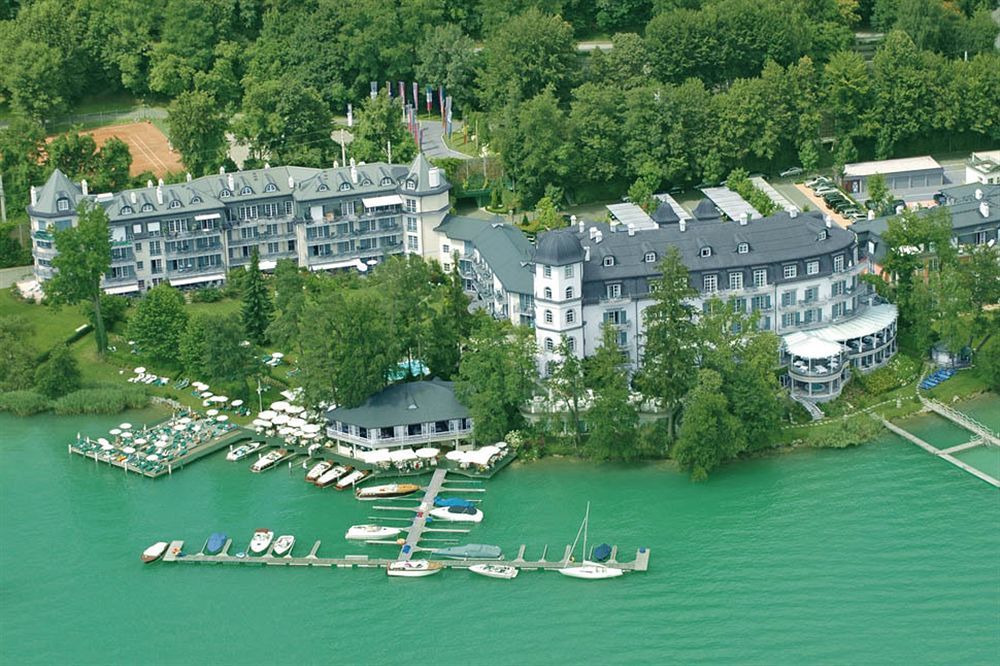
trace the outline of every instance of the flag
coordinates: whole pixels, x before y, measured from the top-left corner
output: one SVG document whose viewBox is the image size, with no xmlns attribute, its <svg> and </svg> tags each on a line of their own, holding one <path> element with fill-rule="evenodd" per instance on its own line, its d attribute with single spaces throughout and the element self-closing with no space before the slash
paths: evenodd
<svg viewBox="0 0 1000 666">
<path fill-rule="evenodd" d="M 413 107 L 418 109 L 419 103 L 419 87 L 417 82 L 412 82 L 413 100 Z"/>
<path fill-rule="evenodd" d="M 398 84 L 399 92 L 399 96 L 402 103 L 405 103 L 406 94 L 405 93 L 405 84 L 403 81 L 399 81 Z"/>
<path fill-rule="evenodd" d="M 444 92 L 444 86 L 440 84 L 438 94 L 439 107 L 441 114 L 442 122 L 442 126 L 444 126 L 445 114 L 444 103 L 445 105 Z"/>
<path fill-rule="evenodd" d="M 377 97 L 378 91 L 378 86 L 376 81 L 371 81 L 370 96 L 373 100 Z"/>
<path fill-rule="evenodd" d="M 447 130 L 448 138 L 451 139 L 452 135 L 453 128 L 452 117 L 452 98 L 449 94 L 446 99 L 446 116 Z"/>
<path fill-rule="evenodd" d="M 392 98 L 392 94 L 391 81 L 386 81 L 386 85 L 387 97 L 391 99 Z"/>
<path fill-rule="evenodd" d="M 348 127 L 353 127 L 353 119 L 352 104 L 348 103 L 347 108 L 347 123 Z"/>
<path fill-rule="evenodd" d="M 433 98 L 433 91 L 432 86 L 428 84 L 425 88 L 425 95 L 427 112 L 430 113 L 432 108 Z"/>
</svg>

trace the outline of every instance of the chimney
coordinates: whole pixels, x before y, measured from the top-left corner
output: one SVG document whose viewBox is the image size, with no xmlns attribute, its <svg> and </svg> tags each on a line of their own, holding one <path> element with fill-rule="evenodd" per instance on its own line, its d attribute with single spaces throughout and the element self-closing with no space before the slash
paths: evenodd
<svg viewBox="0 0 1000 666">
<path fill-rule="evenodd" d="M 30 188 L 30 199 L 32 207 L 37 205 L 37 191 L 36 187 L 32 185 Z"/>
<path fill-rule="evenodd" d="M 159 185 L 156 189 L 156 197 L 158 205 L 163 205 L 163 194 L 162 185 Z"/>
<path fill-rule="evenodd" d="M 832 227 L 832 217 L 828 215 L 826 216 L 825 217 L 825 225 L 828 229 Z"/>
<path fill-rule="evenodd" d="M 134 191 L 130 192 L 130 199 L 132 204 L 136 204 L 137 202 L 137 197 L 136 193 Z"/>
<path fill-rule="evenodd" d="M 985 200 L 980 202 L 979 211 L 983 218 L 988 218 L 990 215 L 990 209 L 989 202 Z"/>
<path fill-rule="evenodd" d="M 628 234 L 630 237 L 635 236 L 636 231 L 635 224 L 630 222 L 627 226 Z"/>
<path fill-rule="evenodd" d="M 436 167 L 429 169 L 429 187 L 434 188 L 439 187 L 441 183 L 441 176 L 440 169 Z"/>
<path fill-rule="evenodd" d="M 594 226 L 593 226 L 589 228 L 589 237 L 592 241 L 593 240 L 597 237 L 598 229 Z"/>
<path fill-rule="evenodd" d="M 151 189 L 153 186 L 153 181 L 150 179 L 148 179 L 147 182 L 147 189 Z"/>
<path fill-rule="evenodd" d="M 350 178 L 353 183 L 358 183 L 358 173 L 355 162 L 354 158 L 351 158 L 350 167 Z"/>
<path fill-rule="evenodd" d="M 905 205 L 900 205 L 895 207 L 895 214 L 899 215 L 900 214 L 904 211 L 905 207 Z"/>
<path fill-rule="evenodd" d="M 871 220 L 875 219 L 876 215 L 874 209 L 869 209 L 867 215 L 867 220 Z"/>
<path fill-rule="evenodd" d="M 739 222 L 740 226 L 747 226 L 750 220 L 751 215 L 748 211 L 741 214 Z"/>
<path fill-rule="evenodd" d="M 337 160 L 335 160 L 333 164 L 333 168 L 335 169 L 339 168 L 339 161 Z"/>
<path fill-rule="evenodd" d="M 186 175 L 186 182 L 191 182 L 192 180 L 192 176 L 190 172 L 187 172 Z"/>
<path fill-rule="evenodd" d="M 687 221 L 684 219 L 680 219 L 679 222 L 679 228 L 680 232 L 685 232 L 686 230 L 687 225 Z"/>
<path fill-rule="evenodd" d="M 585 232 L 585 224 L 582 219 L 578 219 L 576 215 L 572 215 L 570 220 L 571 226 L 577 226 L 578 224 L 579 232 L 581 234 Z"/>
<path fill-rule="evenodd" d="M 220 166 L 219 170 L 219 174 L 222 175 L 226 174 L 225 173 L 225 168 L 224 166 Z"/>
<path fill-rule="evenodd" d="M 163 178 L 159 178 L 158 181 L 158 186 L 162 188 L 164 185 L 164 183 Z"/>
<path fill-rule="evenodd" d="M 228 188 L 230 191 L 234 190 L 235 185 L 234 180 L 233 174 L 229 174 L 227 178 L 227 184 Z"/>
<path fill-rule="evenodd" d="M 294 177 L 290 176 L 288 178 L 288 185 L 289 189 L 294 189 L 295 185 Z"/>
<path fill-rule="evenodd" d="M 983 191 L 980 187 L 975 190 L 975 199 L 978 200 L 982 200 L 984 195 Z"/>
<path fill-rule="evenodd" d="M 264 169 L 270 169 L 270 164 L 267 162 L 265 162 L 264 167 Z"/>
<path fill-rule="evenodd" d="M 86 179 L 82 179 L 81 181 L 81 185 L 82 195 L 84 196 L 88 196 L 89 194 L 89 187 L 88 183 Z"/>
<path fill-rule="evenodd" d="M 589 263 L 590 259 L 590 246 L 585 246 L 584 249 L 584 261 Z"/>
<path fill-rule="evenodd" d="M 600 243 L 603 239 L 603 235 L 601 231 L 597 229 L 596 234 L 594 239 L 595 243 Z"/>
<path fill-rule="evenodd" d="M 797 208 L 792 208 L 792 209 L 788 211 L 789 217 L 793 219 L 796 218 L 799 212 Z"/>
</svg>

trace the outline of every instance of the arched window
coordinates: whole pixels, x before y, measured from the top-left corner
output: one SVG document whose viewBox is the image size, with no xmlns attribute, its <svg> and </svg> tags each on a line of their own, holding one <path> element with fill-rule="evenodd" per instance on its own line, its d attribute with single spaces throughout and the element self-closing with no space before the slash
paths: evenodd
<svg viewBox="0 0 1000 666">
<path fill-rule="evenodd" d="M 70 206 L 69 205 L 69 200 L 66 198 L 59 198 L 57 201 L 57 211 L 68 211 Z"/>
<path fill-rule="evenodd" d="M 543 292 L 544 294 L 544 298 L 547 299 L 551 299 L 552 297 L 552 289 L 549 287 L 545 287 Z"/>
<path fill-rule="evenodd" d="M 568 286 L 565 290 L 565 297 L 566 299 L 570 299 L 574 298 L 574 290 L 572 286 Z"/>
<path fill-rule="evenodd" d="M 274 183 L 270 182 L 265 186 L 264 192 L 268 193 L 277 191 L 277 187 Z"/>
<path fill-rule="evenodd" d="M 228 189 L 223 189 L 220 193 L 220 198 L 227 198 L 232 196 L 232 192 Z"/>
<path fill-rule="evenodd" d="M 391 177 L 386 176 L 381 179 L 380 184 L 380 185 L 384 186 L 389 185 L 393 185 L 394 181 Z"/>
<path fill-rule="evenodd" d="M 346 182 L 344 182 L 339 186 L 340 191 L 347 191 L 352 189 L 350 184 Z"/>
<path fill-rule="evenodd" d="M 150 212 L 154 210 L 154 206 L 150 203 L 144 203 L 141 208 L 141 212 Z"/>
<path fill-rule="evenodd" d="M 195 204 L 204 202 L 203 201 L 203 200 L 200 196 L 196 195 L 194 196 L 193 196 L 191 200 L 191 204 Z"/>
<path fill-rule="evenodd" d="M 248 195 L 253 194 L 253 192 L 252 188 L 248 186 L 244 186 L 240 191 L 240 195 Z"/>
<path fill-rule="evenodd" d="M 549 324 L 553 323 L 553 314 L 551 310 L 545 310 L 544 315 L 544 319 L 545 323 L 549 323 Z"/>
<path fill-rule="evenodd" d="M 130 206 L 126 205 L 127 206 L 123 206 L 120 210 L 120 214 L 123 215 L 129 215 L 133 213 L 133 209 Z"/>
<path fill-rule="evenodd" d="M 181 201 L 178 199 L 172 199 L 168 205 L 168 209 L 169 208 L 173 209 L 181 207 Z"/>
<path fill-rule="evenodd" d="M 324 192 L 329 191 L 329 187 L 327 183 L 323 182 L 322 182 L 318 185 L 317 190 L 319 192 Z M 345 189 L 343 185 L 342 184 L 340 188 L 341 190 Z"/>
<path fill-rule="evenodd" d="M 547 337 L 544 341 L 544 347 L 546 351 L 554 351 L 554 343 L 552 338 Z"/>
<path fill-rule="evenodd" d="M 361 181 L 361 185 L 366 187 L 369 186 L 373 185 L 372 181 L 367 178 L 365 178 Z"/>
<path fill-rule="evenodd" d="M 646 253 L 644 259 L 645 263 L 655 263 L 656 259 L 656 253 L 651 251 Z"/>
<path fill-rule="evenodd" d="M 571 309 L 567 311 L 565 316 L 566 320 L 566 323 L 570 323 L 570 324 L 575 322 L 575 311 Z"/>
<path fill-rule="evenodd" d="M 573 337 L 567 337 L 567 343 L 569 351 L 574 352 L 575 352 L 575 338 Z"/>
</svg>

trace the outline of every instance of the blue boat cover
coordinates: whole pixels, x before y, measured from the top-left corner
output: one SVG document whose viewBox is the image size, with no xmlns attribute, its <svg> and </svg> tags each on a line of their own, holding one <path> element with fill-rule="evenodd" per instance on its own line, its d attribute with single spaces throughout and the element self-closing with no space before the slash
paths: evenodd
<svg viewBox="0 0 1000 666">
<path fill-rule="evenodd" d="M 210 554 L 216 554 L 221 551 L 224 546 L 227 539 L 227 534 L 216 532 L 210 535 L 206 547 L 206 551 Z"/>
<path fill-rule="evenodd" d="M 443 498 L 439 497 L 435 499 L 435 506 L 440 507 L 474 507 L 474 503 L 469 500 L 458 498 Z"/>
<path fill-rule="evenodd" d="M 593 549 L 593 559 L 599 562 L 604 562 L 610 557 L 612 550 L 611 546 L 607 544 L 601 544 Z"/>
</svg>

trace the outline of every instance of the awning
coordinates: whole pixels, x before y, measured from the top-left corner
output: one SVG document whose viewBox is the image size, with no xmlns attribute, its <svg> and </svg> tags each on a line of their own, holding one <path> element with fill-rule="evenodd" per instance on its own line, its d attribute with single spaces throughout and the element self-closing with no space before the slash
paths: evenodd
<svg viewBox="0 0 1000 666">
<path fill-rule="evenodd" d="M 842 344 L 813 336 L 811 332 L 796 332 L 783 336 L 783 342 L 787 353 L 798 357 L 810 359 L 825 359 L 838 356 L 843 352 Z"/>
<path fill-rule="evenodd" d="M 276 260 L 264 260 L 259 262 L 259 268 L 262 270 L 271 270 L 275 269 L 276 265 Z"/>
<path fill-rule="evenodd" d="M 402 199 L 397 193 L 392 195 L 388 195 L 376 197 L 368 197 L 361 199 L 365 208 L 376 208 L 397 205 L 402 205 Z"/>
<path fill-rule="evenodd" d="M 221 214 L 217 213 L 211 213 L 209 214 L 200 214 L 195 216 L 194 219 L 197 221 L 216 219 L 221 219 Z"/>
<path fill-rule="evenodd" d="M 613 217 L 619 222 L 625 225 L 633 225 L 633 228 L 639 230 L 656 229 L 659 227 L 646 212 L 638 206 L 632 203 L 620 203 L 616 204 L 610 204 L 605 207 Z"/>
<path fill-rule="evenodd" d="M 351 259 L 314 265 L 310 265 L 309 269 L 313 271 L 337 269 L 340 268 L 348 268 L 352 267 L 361 270 L 367 270 L 367 268 L 361 260 L 356 258 Z M 359 267 L 364 265 L 364 268 Z"/>
<path fill-rule="evenodd" d="M 127 285 L 110 287 L 104 289 L 105 293 L 114 295 L 130 293 L 139 291 L 138 283 L 136 283 Z"/>
<path fill-rule="evenodd" d="M 211 274 L 180 278 L 171 278 L 169 281 L 171 286 L 181 286 L 199 283 L 217 281 L 223 281 L 226 276 L 222 273 L 217 274 Z"/>
<path fill-rule="evenodd" d="M 894 323 L 897 318 L 897 309 L 895 305 L 883 304 L 869 308 L 859 315 L 848 321 L 809 331 L 809 335 L 834 342 L 843 342 L 847 340 L 873 335 Z"/>
</svg>

